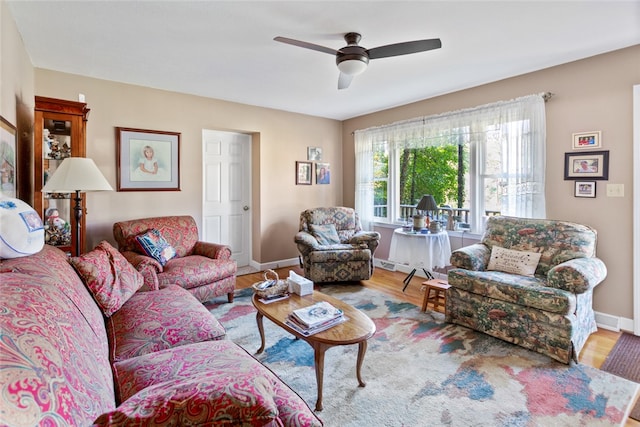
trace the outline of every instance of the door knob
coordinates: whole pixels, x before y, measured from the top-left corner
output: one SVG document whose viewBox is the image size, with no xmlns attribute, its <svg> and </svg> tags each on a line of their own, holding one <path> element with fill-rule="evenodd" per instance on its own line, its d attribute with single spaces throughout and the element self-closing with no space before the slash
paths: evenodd
<svg viewBox="0 0 640 427">
<path fill-rule="evenodd" d="M 244 211 L 248 211 L 249 210 L 249 206 L 246 206 L 246 204 L 243 208 Z"/>
</svg>

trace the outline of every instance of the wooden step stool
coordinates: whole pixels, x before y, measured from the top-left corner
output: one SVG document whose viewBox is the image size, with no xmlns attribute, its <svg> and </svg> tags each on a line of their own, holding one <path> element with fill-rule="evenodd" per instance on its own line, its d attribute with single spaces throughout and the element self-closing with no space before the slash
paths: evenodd
<svg viewBox="0 0 640 427">
<path fill-rule="evenodd" d="M 433 311 L 440 311 L 439 308 L 442 307 L 442 313 L 446 311 L 445 303 L 446 299 L 446 291 L 450 286 L 445 280 L 433 279 L 422 283 L 423 288 L 425 289 L 425 293 L 421 310 L 425 312 L 430 301 L 433 306 Z"/>
</svg>

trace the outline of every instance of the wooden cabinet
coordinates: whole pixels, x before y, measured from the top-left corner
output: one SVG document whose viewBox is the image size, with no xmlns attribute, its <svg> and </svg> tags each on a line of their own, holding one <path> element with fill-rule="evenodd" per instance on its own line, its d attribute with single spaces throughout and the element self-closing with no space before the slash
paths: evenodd
<svg viewBox="0 0 640 427">
<path fill-rule="evenodd" d="M 64 159 L 68 157 L 86 157 L 86 124 L 89 111 L 85 103 L 41 97 L 35 96 L 34 171 L 34 208 L 41 216 L 45 224 L 45 243 L 58 247 L 68 253 L 75 254 L 77 225 L 73 209 L 75 193 L 55 193 L 43 194 L 41 191 L 48 178 L 52 175 Z M 80 253 L 84 253 L 84 224 L 80 223 Z M 83 196 L 82 205 L 83 213 L 85 209 Z M 80 222 L 84 222 L 83 214 Z"/>
</svg>

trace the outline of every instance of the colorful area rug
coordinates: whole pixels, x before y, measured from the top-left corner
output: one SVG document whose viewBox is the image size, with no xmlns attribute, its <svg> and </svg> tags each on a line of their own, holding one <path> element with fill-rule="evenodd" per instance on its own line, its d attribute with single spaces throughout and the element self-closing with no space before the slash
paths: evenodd
<svg viewBox="0 0 640 427">
<path fill-rule="evenodd" d="M 640 337 L 627 333 L 623 333 L 619 338 L 605 361 L 601 367 L 602 370 L 638 383 L 640 383 Z M 640 421 L 640 398 L 630 413 L 630 417 L 636 420 Z"/>
<path fill-rule="evenodd" d="M 374 320 L 378 331 L 370 340 L 361 373 L 367 387 L 358 387 L 355 370 L 357 346 L 332 347 L 325 354 L 324 389 L 324 410 L 318 413 L 327 427 L 368 426 L 608 426 L 622 424 L 639 385 L 594 368 L 578 364 L 563 365 L 549 358 L 459 326 L 444 323 L 442 314 L 421 311 L 414 305 L 396 300 L 379 292 L 356 285 L 327 285 L 320 290 L 348 302 L 361 310 Z M 292 336 L 265 318 L 266 351 L 256 357 L 271 369 L 305 399 L 311 408 L 315 408 L 316 386 L 312 348 L 307 343 Z M 234 303 L 208 304 L 209 308 L 227 329 L 227 337 L 254 354 L 260 343 L 254 309 L 250 301 L 251 289 L 238 291 Z"/>
</svg>

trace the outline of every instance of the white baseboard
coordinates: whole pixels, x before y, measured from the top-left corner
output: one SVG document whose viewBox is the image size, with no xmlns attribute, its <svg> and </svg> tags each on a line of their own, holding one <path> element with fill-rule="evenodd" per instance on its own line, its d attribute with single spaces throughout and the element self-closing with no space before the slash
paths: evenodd
<svg viewBox="0 0 640 427">
<path fill-rule="evenodd" d="M 633 320 L 631 319 L 621 317 L 599 312 L 595 312 L 595 317 L 597 325 L 600 328 L 616 332 L 625 331 L 633 332 Z"/>
<path fill-rule="evenodd" d="M 282 260 L 266 263 L 259 263 L 252 261 L 250 265 L 262 271 L 269 269 L 274 269 L 287 267 L 294 266 L 299 266 L 299 258 L 292 258 L 290 259 Z"/>
</svg>

